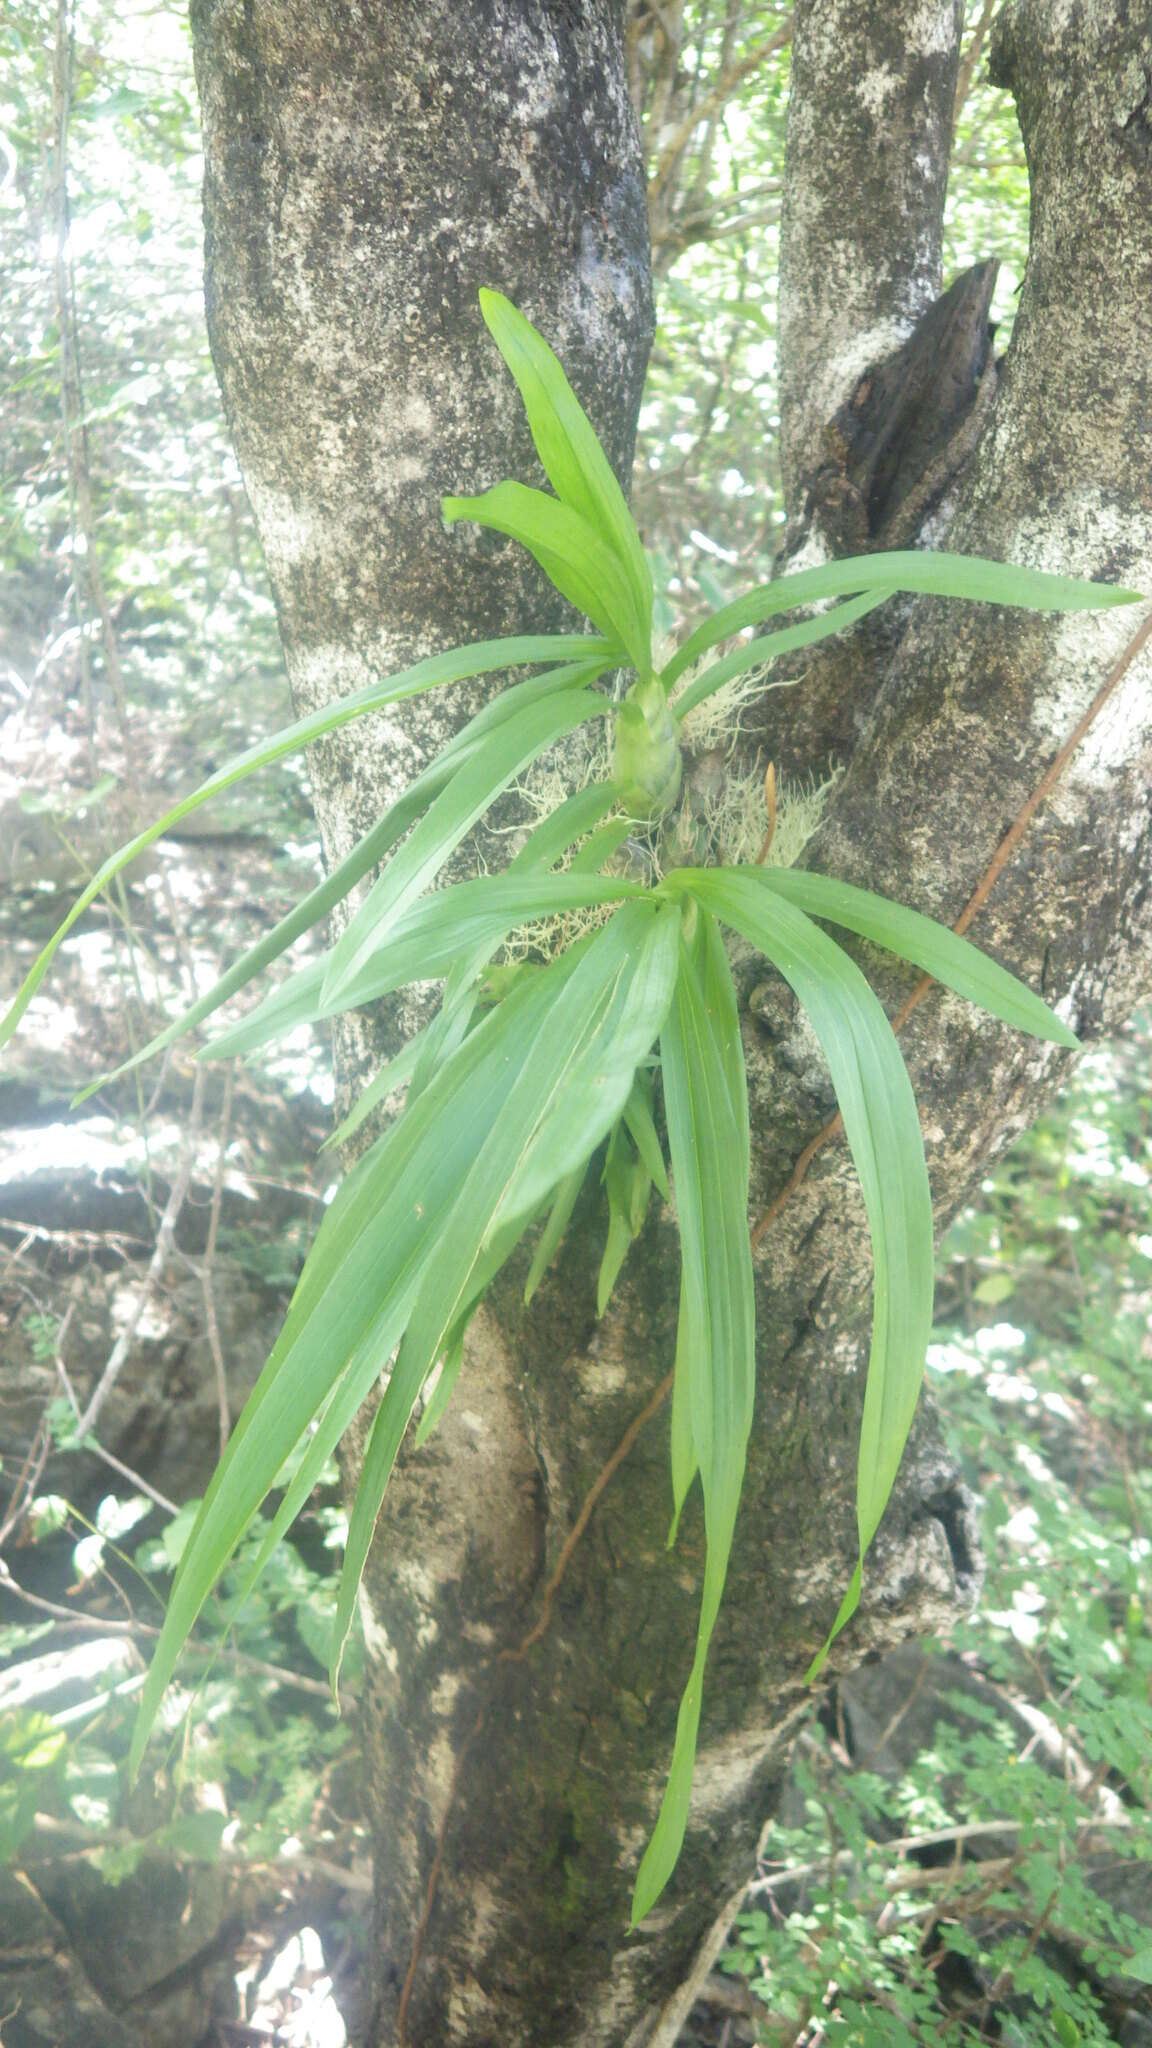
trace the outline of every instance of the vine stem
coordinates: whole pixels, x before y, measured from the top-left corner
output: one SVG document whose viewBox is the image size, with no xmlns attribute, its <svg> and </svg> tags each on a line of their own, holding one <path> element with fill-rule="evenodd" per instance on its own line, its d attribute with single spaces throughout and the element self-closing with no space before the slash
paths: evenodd
<svg viewBox="0 0 1152 2048">
<path fill-rule="evenodd" d="M 952 929 L 962 936 L 981 910 L 1039 810 L 1126 673 L 1152 637 L 1152 612 L 1125 647 L 1087 708 L 1015 817 Z M 667 1373 L 629 1425 L 589 1489 L 545 1589 L 539 1617 L 520 1643 L 499 1653 L 493 1664 L 520 1662 L 544 1636 L 550 1624 L 555 1596 L 599 1501 L 649 1421 L 659 1412 L 672 1389 L 673 1373 Z M 397 2011 L 397 2048 L 408 2048 L 407 2015 L 440 1880 L 448 1828 L 455 1809 L 465 1763 L 486 1721 L 482 1707 L 458 1755 L 446 1808 L 439 1827 L 436 1846 Z M 837 1113 L 799 1154 L 789 1179 L 749 1232 L 754 1250 L 805 1179 L 814 1158 L 843 1131 L 842 1119 Z M 899 1032 L 936 983 L 924 974 L 891 1021 L 894 1032 Z"/>
</svg>

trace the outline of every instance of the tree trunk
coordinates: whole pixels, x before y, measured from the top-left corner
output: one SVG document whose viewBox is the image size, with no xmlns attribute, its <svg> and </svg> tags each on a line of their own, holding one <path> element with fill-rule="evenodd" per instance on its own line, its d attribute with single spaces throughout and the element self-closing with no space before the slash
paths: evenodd
<svg viewBox="0 0 1152 2048">
<path fill-rule="evenodd" d="M 612 2047 L 674 2040 L 694 1956 L 752 1859 L 817 1648 L 852 1568 L 854 1455 L 872 1278 L 862 1207 L 842 1149 L 828 1145 L 762 1238 L 758 1272 L 761 1383 L 744 1502 L 710 1669 L 690 1835 L 673 1887 L 636 1936 L 626 1936 L 630 1884 L 661 1794 L 696 1622 L 703 1533 L 694 1507 L 669 1553 L 666 1414 L 627 1434 L 671 1363 L 679 1264 L 669 1221 L 652 1219 L 602 1323 L 594 1318 L 595 1203 L 582 1208 L 566 1259 L 526 1313 L 513 1274 L 475 1325 L 454 1404 L 430 1445 L 402 1461 L 382 1516 L 362 1602 L 370 1664 L 364 1709 L 377 1858 L 374 2048 Z M 477 317 L 477 286 L 505 289 L 556 346 L 620 470 L 627 472 L 650 326 L 642 177 L 614 5 L 440 0 L 195 0 L 193 18 L 205 129 L 209 315 L 215 360 L 272 576 L 294 692 L 301 710 L 430 650 L 491 633 L 557 624 L 563 610 L 515 547 L 439 525 L 438 496 L 535 472 L 518 404 Z M 1152 587 L 1152 220 L 1151 33 L 1120 0 L 1016 0 L 1003 17 L 994 63 L 1018 99 L 1034 182 L 1033 258 L 1001 384 L 931 502 L 931 537 L 961 549 Z M 770 696 L 762 741 L 800 766 L 852 750 L 809 861 L 953 919 L 1137 622 L 1129 612 L 1053 620 L 919 601 L 830 672 L 813 663 L 804 691 Z M 960 9 L 952 0 L 806 0 L 797 10 L 782 329 L 786 459 L 794 523 L 817 555 L 839 544 L 823 487 L 828 433 L 865 374 L 907 342 L 934 299 Z M 1147 655 L 1134 662 L 1003 875 L 974 935 L 1094 1034 L 1116 1022 L 1148 987 L 1150 680 Z M 1062 1059 L 934 995 L 906 1033 L 941 1226 L 1061 1077 Z M 966 1501 L 929 1421 L 921 1422 L 869 1565 L 861 1614 L 836 1651 L 842 1664 L 948 1620 L 977 1569 Z M 743 962 L 754 1140 L 754 1217 L 780 1194 L 829 1106 L 786 997 Z M 465 691 L 334 737 L 311 763 L 327 858 L 337 858 L 469 706 Z M 336 1048 L 345 1086 L 375 1067 L 396 1018 L 349 1026 Z M 628 1445 L 584 1524 L 580 1507 L 623 1439 Z M 790 744 L 786 722 L 810 687 L 815 711 Z M 870 960 L 894 1000 L 909 980 Z"/>
</svg>

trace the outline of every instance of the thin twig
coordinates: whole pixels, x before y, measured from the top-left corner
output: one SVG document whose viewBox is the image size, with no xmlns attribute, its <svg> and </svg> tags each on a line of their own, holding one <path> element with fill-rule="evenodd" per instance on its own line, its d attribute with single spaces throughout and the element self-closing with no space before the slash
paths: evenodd
<svg viewBox="0 0 1152 2048">
<path fill-rule="evenodd" d="M 109 1451 L 93 1437 L 84 1447 L 86 1452 L 93 1455 L 136 1487 L 138 1491 L 150 1498 L 168 1514 L 174 1516 L 180 1512 L 179 1507 L 143 1476 Z M 80 1416 L 79 1402 L 64 1363 L 62 1354 L 64 1332 L 63 1327 L 57 1341 L 55 1362 L 59 1378 L 77 1421 Z"/>
<path fill-rule="evenodd" d="M 598 1501 L 646 1425 L 660 1409 L 671 1390 L 674 1375 L 670 1372 L 658 1385 L 645 1405 L 633 1419 L 608 1460 L 590 1487 L 544 1591 L 540 1616 L 533 1627 L 515 1648 L 501 1651 L 496 1662 L 519 1662 L 540 1641 L 550 1624 L 553 1601 L 567 1570 L 572 1556 L 584 1534 Z"/>
<path fill-rule="evenodd" d="M 369 1874 L 351 1870 L 328 1859 L 305 1855 L 279 1858 L 251 1857 L 238 1848 L 222 1843 L 219 1853 L 221 1861 L 242 1866 L 249 1870 L 268 1870 L 281 1878 L 290 1873 L 329 1880 L 344 1890 L 365 1895 L 372 1894 L 373 1882 Z M 146 1850 L 148 1842 L 124 1829 L 107 1830 L 96 1835 L 82 1824 L 37 1812 L 32 1823 L 35 1831 L 53 1840 L 73 1842 L 81 1855 L 95 1853 L 111 1846 Z M 165 1857 L 175 1861 L 190 1860 L 178 1849 L 166 1844 L 164 1851 Z"/>
<path fill-rule="evenodd" d="M 998 0 L 984 0 L 982 13 L 960 65 L 954 102 L 953 117 L 953 133 L 956 128 L 973 83 L 976 70 Z"/>
<path fill-rule="evenodd" d="M 172 1249 L 177 1225 L 190 1185 L 199 1146 L 205 1068 L 198 1063 L 196 1069 L 189 1129 L 160 1223 L 152 1256 L 133 1309 L 110 1355 L 76 1428 L 76 1439 L 81 1440 L 90 1434 L 127 1361 L 145 1310 L 158 1290 Z"/>
<path fill-rule="evenodd" d="M 409 1964 L 402 1987 L 397 2008 L 397 2048 L 408 2048 L 407 2015 L 419 1963 L 437 1892 L 449 1820 L 454 1810 L 460 1781 L 465 1763 L 485 1724 L 485 1714 L 481 1708 L 457 1756 L 448 1798 L 438 1831 L 435 1854 L 425 1891 Z"/>
<path fill-rule="evenodd" d="M 0 1557 L 0 1582 L 13 1597 L 34 1610 L 46 1614 L 63 1625 L 89 1633 L 157 1639 L 161 1631 L 137 1619 L 123 1620 L 82 1614 L 31 1592 L 17 1581 L 5 1561 Z M 223 1660 L 235 1667 L 330 1702 L 332 1696 L 328 1684 L 223 1645 L 211 1645 L 190 1641 L 184 1646 L 187 1654 Z"/>
<path fill-rule="evenodd" d="M 722 71 L 713 86 L 679 123 L 665 143 L 649 182 L 649 204 L 654 201 L 674 174 L 681 155 L 697 129 L 719 111 L 743 82 L 772 55 L 788 45 L 792 39 L 793 21 L 791 13 L 776 31 L 739 61 Z"/>
<path fill-rule="evenodd" d="M 1026 1827 L 1062 1826 L 1060 1820 L 1002 1820 L 955 1825 L 883 1842 L 870 1842 L 869 1854 L 886 1858 L 908 1858 L 929 1849 L 953 1845 L 962 1848 L 965 1844 L 1018 1834 Z M 851 1869 L 862 1861 L 858 1851 L 844 1849 L 800 1865 L 791 1866 L 753 1880 L 746 1889 L 746 1896 L 770 1895 L 831 1871 Z M 923 1867 L 914 1865 L 908 1869 L 898 1867 L 888 1872 L 884 1882 L 889 1889 L 914 1889 L 955 1875 L 954 1866 Z M 1132 1816 L 1123 1815 L 1108 1819 L 1097 1816 L 1083 1819 L 1074 1824 L 1076 1836 L 1090 1839 L 1098 1833 L 1103 1837 L 1132 1828 L 1136 1824 Z M 991 1860 L 970 1866 L 984 1876 Z M 995 1859 L 1007 1863 L 1015 1858 Z"/>
</svg>

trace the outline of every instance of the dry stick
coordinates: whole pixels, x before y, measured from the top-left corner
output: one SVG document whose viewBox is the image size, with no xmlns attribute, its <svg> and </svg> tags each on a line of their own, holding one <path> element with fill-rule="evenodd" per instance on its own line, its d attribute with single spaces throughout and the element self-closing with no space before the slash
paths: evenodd
<svg viewBox="0 0 1152 2048">
<path fill-rule="evenodd" d="M 269 1870 L 281 1877 L 289 1874 L 326 1879 L 352 1893 L 367 1894 L 372 1891 L 372 1881 L 367 1875 L 323 1858 L 304 1856 L 279 1857 L 274 1860 L 251 1857 L 232 1845 L 223 1844 L 219 1851 L 220 1859 L 250 1871 Z M 51 1840 L 76 1844 L 76 1856 L 96 1853 L 110 1846 L 141 1848 L 143 1839 L 126 1829 L 113 1829 L 97 1833 L 83 1824 L 38 1812 L 33 1821 L 35 1831 Z M 196 1860 L 170 1845 L 164 1852 L 178 1862 Z M 252 2032 L 251 2039 L 267 2043 L 270 2037 L 265 2033 Z M 69 1860 L 65 1855 L 52 1860 Z"/>
<path fill-rule="evenodd" d="M 84 1448 L 125 1479 L 167 1513 L 174 1517 L 180 1512 L 179 1506 L 172 1501 L 142 1475 L 110 1452 L 94 1438 Z M 57 1346 L 55 1362 L 59 1379 L 78 1423 L 81 1413 L 78 1398 L 63 1361 L 62 1351 L 63 1329 Z"/>
<path fill-rule="evenodd" d="M 869 1855 L 879 1860 L 898 1859 L 884 1880 L 889 1890 L 927 1888 L 934 1884 L 953 1880 L 960 1865 L 906 1865 L 898 1862 L 929 1849 L 954 1845 L 959 1849 L 967 1843 L 1019 1835 L 1030 1823 L 1018 1819 L 960 1824 L 869 1845 Z M 746 1897 L 769 1895 L 827 1872 L 833 1866 L 842 1871 L 854 1867 L 862 1860 L 857 1851 L 844 1849 L 803 1864 L 786 1867 L 751 1882 L 746 1888 Z M 1074 1831 L 1086 1843 L 1099 1834 L 1103 1841 L 1135 1826 L 1132 1816 L 1122 1815 L 1110 1820 L 1093 1816 L 1076 1821 Z M 1008 1862 L 1011 1858 L 982 1859 L 966 1866 L 969 1875 L 986 1875 L 990 1862 Z M 1055 1817 L 1050 1824 L 1054 1828 L 1060 1824 Z"/>
<path fill-rule="evenodd" d="M 76 1425 L 76 1438 L 81 1439 L 91 1432 L 125 1365 L 145 1310 L 159 1287 L 172 1249 L 178 1220 L 188 1193 L 198 1152 L 205 1067 L 197 1064 L 189 1131 L 158 1230 L 154 1250 L 134 1308 L 111 1353 L 83 1414 Z"/>
<path fill-rule="evenodd" d="M 454 1810 L 463 1769 L 471 1750 L 485 1723 L 485 1713 L 482 1707 L 458 1754 L 447 1801 L 438 1831 L 435 1854 L 426 1888 L 408 1967 L 402 1987 L 397 2009 L 397 2048 L 407 2048 L 407 2012 L 421 1955 L 437 1892 L 449 1821 Z"/>
<path fill-rule="evenodd" d="M 1036 813 L 1136 657 L 1152 637 L 1152 613 L 1117 660 L 1089 706 L 1022 807 L 952 930 L 962 936 L 983 906 Z M 555 1595 L 597 1503 L 648 1422 L 655 1416 L 671 1391 L 674 1375 L 669 1371 L 635 1417 L 590 1488 L 545 1589 L 540 1618 L 517 1647 L 500 1652 L 495 1663 L 519 1662 L 543 1636 L 549 1626 Z M 455 1804 L 464 1763 L 485 1722 L 482 1708 L 458 1756 L 446 1809 L 438 1831 L 437 1844 L 397 2012 L 397 2048 L 407 2048 L 406 2016 L 440 1878 L 447 1829 Z M 814 1158 L 843 1128 L 838 1114 L 804 1147 L 786 1184 L 749 1234 L 753 1249 L 802 1183 Z M 934 985 L 933 978 L 925 974 L 892 1020 L 893 1030 L 898 1032 Z"/>
<path fill-rule="evenodd" d="M 496 1662 L 519 1662 L 544 1635 L 550 1623 L 553 1600 L 566 1573 L 571 1557 L 584 1534 L 598 1500 L 635 1443 L 642 1430 L 659 1410 L 671 1389 L 673 1376 L 670 1371 L 660 1383 L 640 1412 L 634 1417 L 617 1446 L 589 1489 L 576 1520 L 562 1548 L 555 1568 L 544 1591 L 540 1616 L 534 1626 L 515 1649 L 500 1652 Z"/>
<path fill-rule="evenodd" d="M 34 1437 L 18 1472 L 0 1528 L 0 1551 L 11 1536 L 23 1523 L 33 1504 L 36 1489 L 52 1448 L 53 1441 L 46 1404 L 39 1419 Z M 57 1352 L 65 1339 L 75 1312 L 76 1300 L 74 1295 L 62 1320 L 56 1339 Z"/>
<path fill-rule="evenodd" d="M 8 1508 L 0 1525 L 0 1548 L 23 1522 L 31 1508 L 37 1487 L 52 1445 L 52 1439 L 45 1412 L 41 1416 L 31 1443 L 23 1460 L 9 1498 Z"/>
<path fill-rule="evenodd" d="M 671 1389 L 673 1376 L 671 1371 L 654 1391 L 641 1411 L 636 1415 L 586 1495 L 544 1591 L 540 1615 L 534 1625 L 517 1646 L 500 1651 L 494 1664 L 521 1662 L 549 1628 L 554 1597 L 566 1573 L 571 1557 L 583 1536 L 598 1501 L 649 1420 L 659 1411 Z M 407 2011 L 437 1892 L 448 1825 L 455 1806 L 458 1788 L 465 1762 L 484 1725 L 485 1714 L 482 1708 L 458 1755 L 446 1807 L 438 1831 L 436 1849 L 425 1892 L 410 1959 L 397 2009 L 397 2048 L 405 2048 Z"/>
</svg>

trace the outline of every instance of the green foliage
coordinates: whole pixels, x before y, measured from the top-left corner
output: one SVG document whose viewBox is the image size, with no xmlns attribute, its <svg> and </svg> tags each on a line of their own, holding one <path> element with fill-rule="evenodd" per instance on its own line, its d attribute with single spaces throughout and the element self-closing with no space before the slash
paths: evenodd
<svg viewBox="0 0 1152 2048">
<path fill-rule="evenodd" d="M 43 1712 L 26 1710 L 7 1713 L 0 1720 L 0 1865 L 12 1860 L 31 1827 L 37 1811 L 45 1797 L 45 1778 L 57 1776 L 66 1742 L 65 1734 Z"/>
<path fill-rule="evenodd" d="M 901 1771 L 867 1754 L 851 1757 L 816 1725 L 803 1735 L 787 1823 L 770 1828 L 758 1879 L 726 1960 L 765 2004 L 765 2042 L 796 2041 L 817 2020 L 828 2041 L 963 2044 L 998 2038 L 1035 2048 L 1142 2038 L 1151 1957 L 1147 1873 L 1152 1860 L 1152 1573 L 1146 1297 L 1152 1254 L 1152 1159 L 1146 1081 L 1151 1019 L 1144 1013 L 1111 1048 L 1090 1051 L 1056 1106 L 994 1171 L 980 1207 L 959 1219 L 942 1253 L 941 1313 L 928 1359 L 954 1452 L 982 1497 L 989 1573 L 979 1612 L 949 1637 L 952 1668 L 970 1675 L 971 1688 L 943 1692 L 931 1742 Z"/>
<path fill-rule="evenodd" d="M 677 1511 L 693 1473 L 700 1472 L 708 1545 L 697 1652 L 683 1700 L 668 1793 L 637 1884 L 636 1916 L 653 1905 L 673 1869 L 685 1827 L 708 1643 L 718 1611 L 739 1500 L 751 1411 L 755 1349 L 747 1217 L 748 1120 L 733 997 L 715 919 L 739 932 L 778 966 L 809 1015 L 828 1057 L 868 1209 L 876 1263 L 876 1314 L 858 1471 L 860 1562 L 831 1632 L 843 1626 L 858 1600 L 861 1566 L 894 1482 L 920 1386 L 932 1301 L 930 1205 L 915 1103 L 890 1026 L 858 969 L 807 913 L 838 920 L 927 965 L 997 1014 L 1066 1046 L 1074 1037 L 1044 1005 L 960 940 L 895 907 L 819 881 L 805 908 L 759 868 L 676 868 L 647 886 L 628 876 L 547 873 L 588 831 L 582 809 L 517 878 L 494 877 L 424 895 L 493 800 L 547 750 L 594 719 L 613 719 L 614 744 L 603 812 L 638 807 L 659 836 L 681 783 L 672 687 L 701 656 L 772 614 L 840 596 L 876 603 L 893 589 L 1069 610 L 1128 602 L 1133 594 L 1000 564 L 927 554 L 880 554 L 827 564 L 755 590 L 707 620 L 660 670 L 652 654 L 652 585 L 621 493 L 552 351 L 506 300 L 486 293 L 485 317 L 521 383 L 537 448 L 557 496 L 502 482 L 479 498 L 446 500 L 447 519 L 475 518 L 517 538 L 604 635 L 523 638 L 450 651 L 348 696 L 246 750 L 103 866 L 36 963 L 2 1030 L 9 1035 L 75 918 L 139 851 L 213 795 L 370 711 L 461 679 L 543 661 L 545 673 L 492 700 L 324 884 L 148 1050 L 158 1049 L 238 990 L 397 845 L 334 948 L 265 1006 L 261 1034 L 358 1005 L 408 979 L 446 973 L 445 1004 L 418 1057 L 405 1110 L 351 1171 L 324 1219 L 276 1345 L 215 1473 L 181 1559 L 132 1745 L 135 1766 L 182 1647 L 213 1587 L 230 1571 L 240 1600 L 256 1582 L 350 1419 L 393 1359 L 366 1453 L 338 1598 L 331 1665 L 335 1678 L 375 1520 L 403 1434 L 438 1360 L 459 1371 L 462 1332 L 479 1298 L 533 1222 L 551 1210 L 554 1240 L 577 1177 L 607 1140 L 620 1233 L 623 1119 L 645 1135 L 653 1180 L 657 1161 L 635 1091 L 658 1042 L 683 1259 L 673 1475 Z M 550 916 L 574 879 L 586 905 L 606 901 L 607 916 L 549 959 L 514 963 L 496 990 L 487 963 L 513 926 Z M 838 606 L 804 625 L 813 641 L 859 617 L 864 602 Z M 594 686 L 623 665 L 636 677 L 616 698 Z M 722 661 L 693 684 L 698 702 L 720 685 Z M 277 1484 L 284 1496 L 266 1528 L 255 1518 Z M 597 866 L 610 861 L 617 838 L 596 840 Z"/>
<path fill-rule="evenodd" d="M 0 1714 L 0 1864 L 21 1856 L 40 1815 L 114 1885 L 133 1873 L 145 1855 L 214 1862 L 223 1855 L 243 1864 L 277 1860 L 293 1846 L 325 1851 L 330 1841 L 327 1783 L 351 1751 L 350 1733 L 317 1683 L 326 1663 L 335 1610 L 335 1568 L 346 1530 L 341 1510 L 312 1503 L 299 1529 L 312 1562 L 294 1542 L 280 1544 L 215 1655 L 200 1654 L 191 1668 L 199 1714 L 195 1731 L 181 1731 L 190 1695 L 175 1696 L 164 1721 L 169 1765 L 142 1803 L 125 1790 L 123 1759 L 142 1681 L 136 1645 L 100 1630 L 99 1618 L 72 1650 L 55 1650 L 41 1675 L 35 1649 L 54 1628 L 51 1622 L 0 1629 L 0 1656 L 27 1660 L 10 1666 L 29 1702 Z M 107 1495 L 91 1522 L 63 1497 L 50 1497 L 47 1513 L 31 1513 L 27 1527 L 37 1544 L 71 1544 L 72 1579 L 116 1596 L 117 1611 L 133 1585 L 147 1591 L 146 1613 L 160 1613 L 163 1584 L 178 1566 L 200 1505 L 194 1500 L 174 1514 L 138 1497 Z M 221 1601 L 231 1608 L 266 1531 L 257 1519 L 220 1582 Z M 153 1518 L 129 1554 L 119 1541 L 147 1515 Z M 329 1495 L 337 1480 L 332 1466 L 319 1475 Z M 148 1624 L 140 1625 L 141 1647 L 148 1645 Z M 358 1640 L 349 1653 L 359 1663 Z"/>
</svg>

